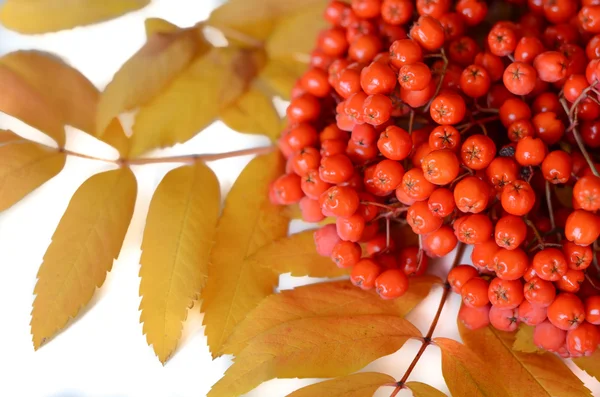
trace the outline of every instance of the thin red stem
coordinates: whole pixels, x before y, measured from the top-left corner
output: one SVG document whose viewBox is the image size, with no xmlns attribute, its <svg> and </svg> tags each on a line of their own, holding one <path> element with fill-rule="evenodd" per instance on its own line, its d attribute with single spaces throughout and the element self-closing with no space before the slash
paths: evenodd
<svg viewBox="0 0 600 397">
<path fill-rule="evenodd" d="M 593 161 L 585 147 L 585 144 L 577 128 L 578 122 L 576 109 L 579 103 L 595 85 L 598 82 L 596 81 L 592 85 L 584 90 L 573 103 L 569 109 L 565 98 L 561 98 L 560 102 L 569 117 L 570 125 L 569 129 L 572 133 L 575 140 L 580 151 L 584 157 L 593 174 L 600 177 L 600 175 L 597 170 Z"/>
<path fill-rule="evenodd" d="M 551 224 L 551 229 L 554 230 L 556 229 L 556 225 L 552 202 L 550 181 L 546 181 L 545 188 L 545 193 L 548 210 L 550 222 Z M 558 243 L 559 242 L 561 241 L 561 234 L 557 230 L 556 234 Z"/>
<path fill-rule="evenodd" d="M 446 301 L 450 292 L 450 286 L 447 281 L 444 285 L 444 289 L 435 315 L 427 333 L 423 339 L 422 344 L 416 355 L 405 372 L 400 381 L 398 381 L 396 387 L 390 396 L 391 397 L 395 397 L 404 386 L 404 385 L 428 346 L 432 343 L 432 337 L 438 323 Z M 458 242 L 457 251 L 451 267 L 452 269 L 459 264 L 462 258 L 465 246 L 462 242 Z"/>
</svg>

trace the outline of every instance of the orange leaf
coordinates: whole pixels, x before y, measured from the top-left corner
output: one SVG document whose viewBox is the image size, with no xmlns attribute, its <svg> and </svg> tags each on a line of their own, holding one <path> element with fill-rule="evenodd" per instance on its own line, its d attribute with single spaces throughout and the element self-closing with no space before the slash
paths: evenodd
<svg viewBox="0 0 600 397">
<path fill-rule="evenodd" d="M 388 383 L 395 383 L 394 378 L 386 374 L 371 372 L 361 372 L 321 382 L 304 387 L 288 395 L 287 397 L 321 397 L 325 396 L 330 397 L 372 397 L 378 388 Z"/>
<path fill-rule="evenodd" d="M 497 379 L 511 380 L 503 383 L 509 395 L 542 396 L 591 396 L 589 391 L 564 363 L 561 359 L 551 353 L 523 353 L 512 349 L 515 339 L 515 334 L 496 330 L 490 326 L 474 331 L 469 330 L 459 322 L 459 331 L 464 342 L 483 362 L 492 364 L 483 373 L 493 373 Z"/>
<path fill-rule="evenodd" d="M 439 280 L 431 275 L 425 277 L 411 278 L 411 283 L 408 291 L 402 298 L 390 301 L 383 300 L 373 291 L 364 291 L 354 286 L 348 281 L 341 281 L 313 284 L 296 288 L 272 295 L 264 299 L 235 329 L 223 349 L 222 353 L 229 354 L 237 354 L 254 338 L 265 333 L 276 326 L 302 318 L 312 318 L 336 315 L 345 316 L 371 314 L 383 314 L 405 316 L 428 294 L 433 284 Z"/>
<path fill-rule="evenodd" d="M 129 168 L 123 168 L 94 175 L 81 185 L 74 195 L 54 234 L 38 273 L 38 279 L 34 292 L 36 296 L 33 306 L 31 324 L 34 348 L 39 348 L 45 341 L 53 336 L 90 301 L 96 289 L 102 285 L 108 272 L 119 253 L 132 216 L 137 193 L 137 185 L 135 177 Z"/>
<path fill-rule="evenodd" d="M 426 384 L 419 382 L 408 382 L 404 385 L 412 392 L 414 397 L 445 397 L 446 395 L 440 391 Z"/>
<path fill-rule="evenodd" d="M 284 164 L 279 152 L 254 158 L 239 176 L 226 199 L 223 213 L 219 221 L 209 263 L 209 278 L 206 286 L 202 293 L 205 330 L 211 352 L 215 356 L 236 326 L 264 298 L 272 293 L 277 281 L 277 275 L 270 270 L 253 264 L 245 259 L 263 246 L 287 234 L 289 219 L 283 215 L 283 207 L 272 205 L 267 197 L 270 183 L 283 172 Z"/>
<path fill-rule="evenodd" d="M 9 68 L 21 78 L 30 88 L 32 95 L 38 96 L 65 125 L 71 125 L 79 129 L 91 133 L 95 132 L 93 123 L 98 95 L 97 89 L 89 80 L 78 71 L 65 63 L 54 55 L 36 51 L 18 51 L 6 55 L 0 58 L 0 64 Z M 40 129 L 58 140 L 61 138 L 51 134 L 55 131 Z M 28 124 L 28 119 L 21 119 Z M 33 114 L 27 117 L 35 117 Z M 31 124 L 38 129 L 38 126 Z"/>
<path fill-rule="evenodd" d="M 64 167 L 66 160 L 65 154 L 54 149 L 45 147 L 21 138 L 11 132 L 4 131 L 0 137 L 0 174 L 0 211 L 7 209 L 44 183 L 58 174 Z"/>
<path fill-rule="evenodd" d="M 142 8 L 148 4 L 151 0 L 71 0 L 67 1 L 47 0 L 6 0 L 0 11 L 0 20 L 4 26 L 18 32 L 28 34 L 34 34 L 52 32 L 100 22 L 115 18 L 126 13 Z"/>
<path fill-rule="evenodd" d="M 207 397 L 228 397 L 238 396 L 251 390 L 263 382 L 273 378 L 293 378 L 332 377 L 346 375 L 358 370 L 377 358 L 396 352 L 409 338 L 420 336 L 420 332 L 408 321 L 395 315 L 335 316 L 299 319 L 275 327 L 253 339 L 250 343 L 237 357 L 222 379 L 217 382 L 209 393 Z"/>
<path fill-rule="evenodd" d="M 442 356 L 442 371 L 444 378 L 451 393 L 456 396 L 487 396 L 491 397 L 498 396 L 506 397 L 510 395 L 505 391 L 500 382 L 501 378 L 505 380 L 510 379 L 501 377 L 496 374 L 497 369 L 494 365 L 494 372 L 484 363 L 496 363 L 496 361 L 482 360 L 472 351 L 466 346 L 454 340 L 445 338 L 435 338 L 434 343 L 441 348 Z"/>
</svg>

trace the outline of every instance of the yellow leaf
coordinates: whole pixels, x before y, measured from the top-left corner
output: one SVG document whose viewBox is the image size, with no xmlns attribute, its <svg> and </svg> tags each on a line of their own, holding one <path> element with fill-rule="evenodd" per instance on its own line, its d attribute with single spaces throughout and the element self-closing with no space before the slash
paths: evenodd
<svg viewBox="0 0 600 397">
<path fill-rule="evenodd" d="M 254 158 L 244 169 L 233 186 L 225 202 L 223 213 L 219 221 L 209 264 L 209 277 L 206 287 L 202 293 L 203 302 L 202 309 L 205 313 L 204 320 L 208 342 L 211 352 L 216 355 L 235 327 L 262 299 L 271 294 L 278 278 L 276 274 L 265 268 L 254 265 L 244 260 L 263 246 L 287 234 L 289 219 L 283 215 L 283 207 L 272 205 L 268 198 L 269 184 L 283 172 L 284 162 L 278 152 Z"/>
<path fill-rule="evenodd" d="M 372 397 L 376 390 L 380 387 L 388 383 L 394 383 L 395 379 L 389 375 L 381 373 L 369 372 L 362 372 L 325 381 L 304 387 L 288 395 L 287 397 L 321 397 L 325 396 L 330 397 Z"/>
<path fill-rule="evenodd" d="M 226 372 L 223 378 L 214 385 L 207 397 L 233 397 L 246 393 L 263 382 L 273 378 L 302 378 L 342 376 L 357 371 L 375 359 L 396 352 L 409 338 L 421 336 L 419 332 L 409 321 L 395 315 L 362 315 L 358 316 L 336 316 L 301 319 L 282 324 L 255 338 L 251 342 L 236 358 L 233 364 Z"/>
<path fill-rule="evenodd" d="M 578 358 L 573 358 L 572 360 L 578 367 L 586 372 L 591 376 L 595 377 L 597 381 L 600 380 L 600 351 L 596 350 L 595 353 L 590 356 L 586 356 Z"/>
<path fill-rule="evenodd" d="M 501 380 L 506 380 L 510 379 L 510 383 L 513 382 L 512 378 L 506 378 L 498 375 L 498 369 L 494 364 L 498 363 L 495 358 L 491 360 L 487 358 L 483 360 L 466 346 L 456 341 L 445 338 L 435 338 L 434 343 L 440 347 L 442 355 L 442 373 L 449 389 L 452 395 L 457 396 L 490 396 L 488 397 L 513 395 L 506 392 L 502 386 Z M 493 370 L 484 363 L 493 363 Z M 515 395 L 531 396 L 535 395 L 525 393 Z M 519 384 L 515 382 L 515 386 Z"/>
<path fill-rule="evenodd" d="M 237 131 L 245 133 L 266 135 L 273 141 L 277 140 L 280 134 L 281 120 L 273 104 L 271 97 L 266 95 L 260 90 L 256 88 L 252 88 L 244 94 L 233 104 L 222 111 L 220 115 L 221 120 L 229 127 Z"/>
<path fill-rule="evenodd" d="M 59 152 L 55 149 L 46 147 L 21 139 L 9 132 L 4 132 L 0 149 L 0 211 L 7 209 L 44 183 L 58 174 L 64 167 L 66 160 L 66 154 Z"/>
<path fill-rule="evenodd" d="M 328 2 L 327 0 L 313 2 L 313 4 L 304 8 L 293 14 L 287 15 L 277 20 L 275 27 L 266 42 L 266 49 L 270 58 L 289 58 L 307 64 L 310 59 L 310 54 L 314 49 L 318 34 L 321 30 L 327 28 L 328 24 L 323 17 L 324 10 Z"/>
<path fill-rule="evenodd" d="M 465 343 L 482 361 L 491 364 L 482 373 L 493 375 L 497 379 L 511 380 L 503 383 L 509 395 L 537 396 L 591 396 L 590 392 L 576 376 L 569 369 L 562 360 L 552 353 L 534 354 L 516 351 L 512 348 L 515 338 L 514 333 L 502 332 L 489 327 L 473 331 L 469 330 L 460 323 L 459 330 L 462 338 Z"/>
<path fill-rule="evenodd" d="M 543 353 L 544 351 L 540 349 L 534 344 L 533 340 L 533 336 L 534 328 L 525 324 L 521 324 L 515 336 L 515 339 L 512 348 L 513 350 L 526 353 Z"/>
<path fill-rule="evenodd" d="M 222 353 L 236 355 L 254 338 L 265 333 L 276 326 L 302 318 L 312 318 L 336 315 L 341 316 L 372 314 L 383 314 L 405 316 L 428 294 L 434 282 L 440 280 L 432 276 L 411 279 L 410 288 L 402 298 L 390 301 L 383 300 L 373 291 L 364 291 L 354 286 L 348 281 L 328 282 L 304 286 L 272 295 L 264 299 L 235 329 L 223 349 Z"/>
<path fill-rule="evenodd" d="M 111 269 L 113 261 L 119 253 L 132 216 L 137 192 L 136 180 L 130 169 L 126 168 L 96 174 L 88 179 L 75 193 L 53 236 L 38 273 L 38 279 L 34 292 L 36 296 L 33 306 L 31 324 L 34 348 L 39 348 L 43 343 L 66 325 L 69 320 L 77 315 L 81 308 L 89 302 L 97 288 L 103 284 L 107 272 Z"/>
<path fill-rule="evenodd" d="M 254 76 L 259 66 L 260 54 L 250 51 L 226 47 L 228 48 L 214 48 L 204 55 L 198 58 L 167 87 L 162 94 L 140 109 L 133 128 L 134 132 L 132 139 L 132 155 L 136 156 L 154 148 L 170 146 L 177 143 L 186 141 L 215 120 L 221 111 L 233 103 L 245 90 L 248 83 Z"/>
<path fill-rule="evenodd" d="M 301 11 L 306 7 L 310 6 L 316 3 L 323 3 L 324 0 L 256 0 L 252 1 L 242 0 L 231 0 L 214 10 L 211 14 L 208 21 L 209 24 L 223 30 L 227 37 L 227 30 L 233 30 L 239 33 L 261 40 L 267 39 L 275 26 L 275 19 L 287 15 Z M 321 14 L 318 19 L 322 19 Z M 309 21 L 313 23 L 317 21 Z"/>
<path fill-rule="evenodd" d="M 0 21 L 7 28 L 25 34 L 34 34 L 52 32 L 100 22 L 118 17 L 126 13 L 142 8 L 148 4 L 151 0 L 71 0 L 67 1 L 47 0 L 6 0 L 0 11 Z"/>
<path fill-rule="evenodd" d="M 306 64 L 303 64 L 290 59 L 270 59 L 267 63 L 259 75 L 259 78 L 272 90 L 284 99 L 289 100 L 291 92 L 297 79 L 304 73 L 307 67 Z"/>
<path fill-rule="evenodd" d="M 131 140 L 126 134 L 118 118 L 114 118 L 111 122 L 104 133 L 103 136 L 98 138 L 99 139 L 112 146 L 118 150 L 122 158 L 125 158 L 129 152 Z"/>
<path fill-rule="evenodd" d="M 259 265 L 270 269 L 277 274 L 289 273 L 293 276 L 332 277 L 337 277 L 349 274 L 349 269 L 344 269 L 338 268 L 330 258 L 319 255 L 316 251 L 313 234 L 315 230 L 307 230 L 275 241 L 272 243 L 263 247 L 247 260 L 257 262 Z"/>
<path fill-rule="evenodd" d="M 208 44 L 198 41 L 195 29 L 189 30 L 180 30 L 168 33 L 163 32 L 154 34 L 148 39 L 144 46 L 129 59 L 114 76 L 100 97 L 96 119 L 96 127 L 101 135 L 113 118 L 124 112 L 148 103 L 153 99 L 180 73 L 189 65 L 197 51 L 208 50 Z"/>
<path fill-rule="evenodd" d="M 175 33 L 181 30 L 178 26 L 172 23 L 160 18 L 147 18 L 144 23 L 145 26 L 146 36 L 148 40 L 151 36 L 158 33 Z"/>
<path fill-rule="evenodd" d="M 28 140 L 26 140 L 20 136 L 9 130 L 1 130 L 0 128 L 0 144 L 4 145 L 15 141 L 21 141 L 21 143 L 23 143 L 27 141 Z"/>
<path fill-rule="evenodd" d="M 141 315 L 140 321 L 144 323 L 143 330 L 159 359 L 164 363 L 174 351 L 181 335 L 182 323 L 186 318 L 189 305 L 199 294 L 206 281 L 208 273 L 208 258 L 212 243 L 220 206 L 219 184 L 213 172 L 199 161 L 196 165 L 178 168 L 169 172 L 158 186 L 151 202 L 143 238 L 140 275 Z"/>
<path fill-rule="evenodd" d="M 404 385 L 412 392 L 414 397 L 445 397 L 446 395 L 440 391 L 426 384 L 419 382 L 408 382 Z"/>
</svg>

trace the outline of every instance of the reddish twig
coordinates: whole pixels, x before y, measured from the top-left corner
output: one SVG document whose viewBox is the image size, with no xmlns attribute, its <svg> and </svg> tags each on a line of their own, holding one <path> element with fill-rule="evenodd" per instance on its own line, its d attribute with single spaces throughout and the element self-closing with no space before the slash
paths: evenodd
<svg viewBox="0 0 600 397">
<path fill-rule="evenodd" d="M 422 341 L 422 345 L 401 379 L 401 380 L 397 382 L 396 387 L 390 396 L 391 397 L 395 397 L 404 386 L 410 375 L 428 346 L 432 343 L 432 337 L 440 318 L 441 314 L 450 291 L 450 286 L 447 281 L 444 285 L 444 290 L 440 299 L 437 310 L 427 333 Z M 459 264 L 462 258 L 465 246 L 463 243 L 459 242 L 457 247 L 457 251 L 451 268 L 453 268 Z"/>
<path fill-rule="evenodd" d="M 560 102 L 563 107 L 569 118 L 570 124 L 569 130 L 571 131 L 580 151 L 584 157 L 593 174 L 600 177 L 600 175 L 597 170 L 592 159 L 589 154 L 586 148 L 582 138 L 577 128 L 578 123 L 577 116 L 576 108 L 581 100 L 586 96 L 592 86 L 593 87 L 596 83 L 581 92 L 578 98 L 574 101 L 570 108 L 567 103 L 565 98 L 561 98 Z"/>
<path fill-rule="evenodd" d="M 276 149 L 273 145 L 268 147 L 264 147 L 245 149 L 236 151 L 220 153 L 192 154 L 176 156 L 152 158 L 122 159 L 108 159 L 96 157 L 68 150 L 63 148 L 57 150 L 70 156 L 82 158 L 97 161 L 112 163 L 120 165 L 139 165 L 165 163 L 193 163 L 196 161 L 212 161 L 248 155 L 257 155 L 266 154 L 271 152 Z"/>
</svg>

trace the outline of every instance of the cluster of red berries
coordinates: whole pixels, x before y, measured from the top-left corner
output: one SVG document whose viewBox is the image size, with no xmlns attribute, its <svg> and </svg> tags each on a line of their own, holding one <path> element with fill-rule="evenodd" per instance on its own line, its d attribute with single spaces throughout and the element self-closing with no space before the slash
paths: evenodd
<svg viewBox="0 0 600 397">
<path fill-rule="evenodd" d="M 271 201 L 285 206 L 298 203 L 304 220 L 315 223 L 332 216 L 336 222 L 315 230 L 316 249 L 340 267 L 351 268 L 351 282 L 363 289 L 374 288 L 383 299 L 399 298 L 408 288 L 408 277 L 425 273 L 429 257 L 445 256 L 460 242 L 472 245 L 472 265 L 458 265 L 447 276 L 452 289 L 463 297 L 459 318 L 472 330 L 490 324 L 503 331 L 514 331 L 521 322 L 535 327 L 534 342 L 542 348 L 567 356 L 591 355 L 600 342 L 600 276 L 598 239 L 600 235 L 600 182 L 599 171 L 600 120 L 600 0 L 583 0 L 583 6 L 572 0 L 522 0 L 486 2 L 478 0 L 353 0 L 349 3 L 332 0 L 323 15 L 332 26 L 320 33 L 310 66 L 294 87 L 287 112 L 288 124 L 278 143 L 287 161 L 286 173 L 271 184 Z M 402 229 L 407 224 L 418 237 L 418 245 L 407 245 Z M 494 20 L 495 15 L 505 15 L 508 8 L 514 21 Z"/>
</svg>

